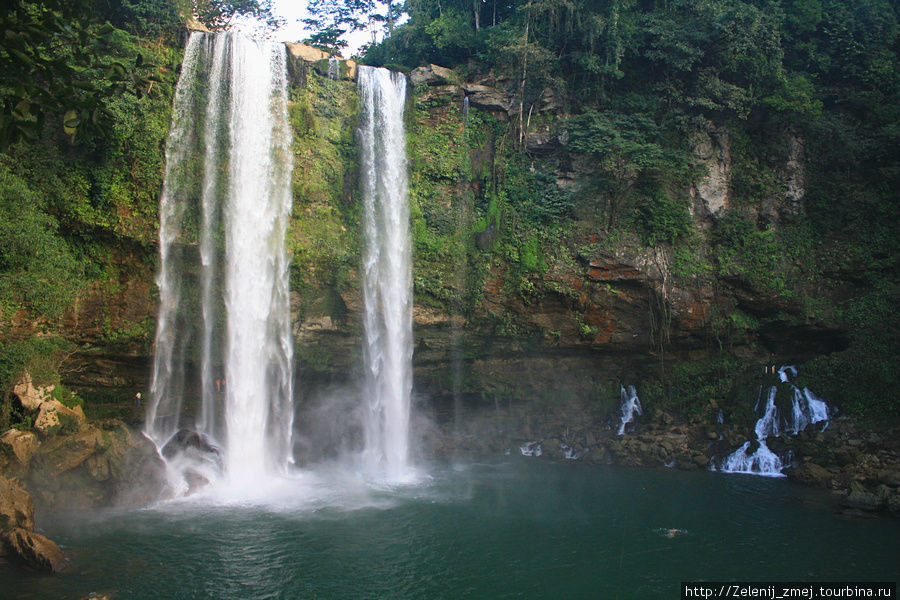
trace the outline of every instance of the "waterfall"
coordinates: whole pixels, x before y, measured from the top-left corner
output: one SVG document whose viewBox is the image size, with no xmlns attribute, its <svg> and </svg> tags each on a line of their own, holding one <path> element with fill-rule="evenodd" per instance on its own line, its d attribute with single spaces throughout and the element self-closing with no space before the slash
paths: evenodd
<svg viewBox="0 0 900 600">
<path fill-rule="evenodd" d="M 291 461 L 292 401 L 292 366 L 287 255 L 284 242 L 291 205 L 291 137 L 288 121 L 285 47 L 232 34 L 194 33 L 190 36 L 175 96 L 172 124 L 167 144 L 165 181 L 160 203 L 160 271 L 157 279 L 160 299 L 150 400 L 147 406 L 145 432 L 185 480 L 211 476 L 183 456 L 214 453 L 229 481 L 244 485 L 263 475 L 285 471 Z M 201 363 L 196 382 L 188 385 L 186 375 L 195 361 Z"/>
<path fill-rule="evenodd" d="M 722 464 L 721 471 L 731 473 L 742 473 L 781 477 L 782 460 L 768 448 L 766 441 L 770 435 L 775 436 L 779 435 L 778 414 L 775 400 L 777 388 L 773 385 L 769 391 L 764 413 L 757 421 L 754 429 L 759 447 L 751 455 L 748 451 L 752 442 L 748 442 L 725 459 Z"/>
<path fill-rule="evenodd" d="M 365 249 L 363 259 L 363 283 L 366 378 L 365 456 L 368 469 L 390 479 L 399 479 L 406 475 L 409 451 L 408 430 L 412 381 L 412 290 L 409 212 L 407 201 L 408 184 L 403 117 L 407 84 L 405 76 L 385 69 L 360 66 L 358 73 L 358 83 L 362 102 L 361 149 L 361 171 L 363 192 Z"/>
<path fill-rule="evenodd" d="M 623 386 L 620 386 L 620 394 L 621 404 L 620 406 L 622 414 L 619 427 L 617 433 L 621 437 L 625 432 L 626 424 L 634 422 L 634 414 L 642 415 L 642 408 L 634 386 L 629 385 L 627 389 Z"/>
</svg>

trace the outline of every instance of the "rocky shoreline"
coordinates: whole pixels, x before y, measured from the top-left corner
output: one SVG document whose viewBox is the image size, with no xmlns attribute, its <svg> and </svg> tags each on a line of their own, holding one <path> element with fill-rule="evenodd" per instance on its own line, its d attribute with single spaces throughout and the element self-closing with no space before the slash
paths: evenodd
<svg viewBox="0 0 900 600">
<path fill-rule="evenodd" d="M 752 423 L 717 424 L 699 417 L 683 418 L 657 409 L 629 424 L 624 435 L 618 435 L 618 414 L 601 411 L 594 406 L 574 404 L 567 406 L 520 404 L 496 405 L 493 410 L 462 410 L 457 427 L 453 418 L 439 420 L 418 440 L 428 454 L 446 457 L 470 454 L 534 454 L 537 460 L 576 460 L 590 463 L 649 468 L 675 468 L 683 470 L 717 470 L 724 458 L 736 450 L 751 437 Z M 782 473 L 789 478 L 803 484 L 830 490 L 847 516 L 884 515 L 900 516 L 900 431 L 895 427 L 862 428 L 848 416 L 838 416 L 822 431 L 802 431 L 795 436 L 769 437 L 769 445 L 776 453 L 792 457 Z M 540 453 L 533 452 L 539 445 Z"/>
</svg>

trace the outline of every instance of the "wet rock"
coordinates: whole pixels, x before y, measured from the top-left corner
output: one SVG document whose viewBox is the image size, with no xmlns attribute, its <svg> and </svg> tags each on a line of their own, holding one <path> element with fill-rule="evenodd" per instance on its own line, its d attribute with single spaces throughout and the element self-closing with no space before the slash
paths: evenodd
<svg viewBox="0 0 900 600">
<path fill-rule="evenodd" d="M 92 455 L 86 460 L 85 464 L 92 478 L 97 481 L 107 481 L 110 477 L 110 468 L 108 459 L 104 456 L 100 455 Z"/>
<path fill-rule="evenodd" d="M 33 459 L 35 463 L 35 471 L 41 471 L 52 476 L 58 476 L 79 466 L 102 447 L 103 439 L 102 433 L 95 427 L 89 426 L 73 435 L 67 436 L 58 436 L 45 442 Z"/>
<path fill-rule="evenodd" d="M 843 501 L 843 505 L 853 508 L 870 511 L 875 511 L 881 508 L 884 504 L 884 500 L 876 495 L 866 490 L 862 485 L 857 482 L 853 482 L 850 488 L 850 492 Z"/>
<path fill-rule="evenodd" d="M 223 467 L 221 452 L 204 434 L 188 429 L 180 429 L 161 449 L 161 455 L 170 461 L 180 455 L 214 463 L 219 469 Z"/>
<path fill-rule="evenodd" d="M 0 546 L 3 546 L 6 554 L 20 559 L 30 566 L 42 570 L 56 572 L 63 569 L 66 564 L 66 559 L 56 544 L 44 536 L 34 532 L 33 503 L 29 494 L 14 481 L 0 476 Z"/>
<path fill-rule="evenodd" d="M 800 482 L 810 485 L 814 485 L 823 487 L 827 486 L 831 479 L 831 473 L 825 468 L 813 462 L 806 462 L 795 469 L 787 470 L 786 474 Z"/>
<path fill-rule="evenodd" d="M 16 528 L 30 530 L 34 528 L 33 513 L 34 509 L 31 496 L 13 480 L 0 476 L 0 533 Z"/>
<path fill-rule="evenodd" d="M 530 132 L 525 135 L 525 145 L 527 150 L 533 154 L 538 155 L 548 155 L 552 153 L 561 146 L 560 140 L 559 136 L 555 135 L 549 130 Z"/>
<path fill-rule="evenodd" d="M 14 454 L 21 465 L 26 466 L 29 462 L 36 451 L 40 443 L 36 435 L 32 432 L 15 429 L 9 429 L 0 439 L 0 443 L 10 446 Z"/>
<path fill-rule="evenodd" d="M 870 512 L 854 508 L 848 508 L 841 511 L 840 514 L 845 517 L 857 519 L 872 519 L 878 517 Z"/>
<path fill-rule="evenodd" d="M 15 528 L 4 535 L 8 549 L 16 556 L 30 566 L 36 569 L 55 573 L 64 570 L 68 563 L 66 558 L 56 543 L 44 536 L 24 528 Z"/>
<path fill-rule="evenodd" d="M 896 515 L 900 515 L 900 492 L 894 492 L 888 496 L 885 503 L 887 508 L 891 513 Z"/>
</svg>

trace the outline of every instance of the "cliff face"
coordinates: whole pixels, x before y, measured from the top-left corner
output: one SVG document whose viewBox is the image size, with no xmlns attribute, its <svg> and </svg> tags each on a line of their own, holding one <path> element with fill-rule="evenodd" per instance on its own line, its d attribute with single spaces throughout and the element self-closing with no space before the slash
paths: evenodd
<svg viewBox="0 0 900 600">
<path fill-rule="evenodd" d="M 735 171 L 741 172 L 728 128 L 697 132 L 690 144 L 695 168 L 693 177 L 666 183 L 665 193 L 687 233 L 667 242 L 647 244 L 640 207 L 619 206 L 619 225 L 610 226 L 610 206 L 598 157 L 570 148 L 577 126 L 549 89 L 519 133 L 514 83 L 486 75 L 469 82 L 451 70 L 431 65 L 412 71 L 408 125 L 415 263 L 415 385 L 417 393 L 430 397 L 537 396 L 567 392 L 586 399 L 602 385 L 643 379 L 647 367 L 663 361 L 710 360 L 725 350 L 749 360 L 802 360 L 846 346 L 846 334 L 826 310 L 811 310 L 808 299 L 825 293 L 800 264 L 791 264 L 793 249 L 778 247 L 796 232 L 806 186 L 803 139 L 793 132 L 784 134 L 768 192 L 753 202 L 734 197 Z M 354 135 L 357 104 L 353 65 L 342 67 L 336 80 L 327 78 L 327 60 L 292 51 L 292 122 L 295 138 L 294 212 L 288 243 L 293 254 L 292 307 L 301 385 L 352 380 L 359 362 L 361 301 L 357 271 L 361 244 Z M 115 281 L 90 287 L 62 322 L 62 334 L 77 345 L 61 368 L 64 383 L 100 397 L 133 396 L 133 390 L 147 389 L 155 310 L 152 248 L 120 253 Z M 745 243 L 757 243 L 759 265 L 738 252 Z M 785 260 L 770 260 L 772 251 L 785 253 Z"/>
<path fill-rule="evenodd" d="M 414 243 L 416 391 L 426 396 L 553 395 L 564 389 L 580 397 L 591 397 L 600 382 L 637 381 L 646 367 L 664 360 L 709 360 L 724 349 L 750 360 L 800 360 L 846 347 L 846 333 L 826 311 L 810 311 L 806 298 L 824 293 L 800 264 L 790 264 L 794 250 L 778 248 L 802 218 L 805 180 L 803 142 L 796 134 L 786 133 L 770 191 L 753 203 L 732 197 L 734 162 L 728 129 L 698 132 L 691 145 L 696 175 L 688 181 L 672 182 L 666 193 L 683 215 L 689 232 L 672 243 L 648 244 L 640 235 L 639 211 L 620 206 L 627 226 L 611 227 L 597 158 L 568 148 L 575 124 L 547 90 L 545 102 L 528 117 L 532 123 L 519 137 L 513 83 L 484 76 L 470 83 L 451 70 L 432 65 L 412 71 L 408 125 Z M 331 165 L 330 170 L 344 175 L 330 184 L 335 193 L 323 203 L 294 199 L 307 215 L 335 214 L 340 218 L 338 242 L 348 251 L 339 257 L 310 238 L 306 242 L 311 263 L 294 266 L 310 294 L 296 298 L 295 325 L 303 378 L 344 379 L 358 363 L 360 298 L 356 273 L 360 229 L 352 209 L 356 172 Z M 763 231 L 762 264 L 744 264 L 721 234 L 723 223 L 749 224 L 749 237 Z M 355 92 L 347 83 L 325 81 L 312 74 L 297 97 L 322 111 L 317 99 Z M 785 251 L 785 261 L 772 260 L 772 253 Z M 552 196 L 565 206 L 553 212 Z M 298 218 L 298 231 L 310 228 Z"/>
</svg>

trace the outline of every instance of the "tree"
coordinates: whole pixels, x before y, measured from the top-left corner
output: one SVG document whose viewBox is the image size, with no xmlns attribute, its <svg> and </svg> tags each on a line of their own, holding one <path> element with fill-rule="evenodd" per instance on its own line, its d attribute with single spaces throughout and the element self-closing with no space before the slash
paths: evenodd
<svg viewBox="0 0 900 600">
<path fill-rule="evenodd" d="M 660 133 L 659 126 L 646 116 L 641 114 L 625 115 L 617 113 L 588 111 L 574 120 L 570 148 L 575 151 L 591 154 L 597 159 L 601 178 L 599 183 L 607 198 L 608 230 L 614 229 L 624 200 L 628 197 L 642 175 L 657 171 L 665 171 L 671 173 L 686 172 L 688 159 L 684 153 L 664 147 L 658 140 Z"/>
<path fill-rule="evenodd" d="M 93 14 L 91 0 L 14 0 L 13 4 L 0 18 L 4 34 L 0 40 L 0 151 L 22 139 L 36 140 L 50 115 L 57 117 L 65 130 L 73 139 L 93 129 L 97 129 L 108 115 L 103 103 L 103 98 L 126 93 L 142 96 L 149 88 L 155 77 L 141 55 L 137 53 L 130 62 L 115 61 L 104 63 L 100 60 L 114 44 L 117 30 L 110 24 L 102 24 Z"/>
<path fill-rule="evenodd" d="M 236 17 L 250 18 L 265 22 L 269 27 L 276 27 L 280 22 L 273 12 L 272 0 L 191 0 L 191 8 L 193 13 L 199 21 L 209 28 L 215 30 L 226 29 Z"/>
<path fill-rule="evenodd" d="M 334 53 L 347 46 L 347 42 L 340 38 L 364 27 L 365 23 L 361 18 L 371 3 L 366 0 L 308 0 L 307 7 L 310 17 L 303 20 L 304 25 L 315 31 L 305 41 L 313 45 L 325 48 Z"/>
</svg>

